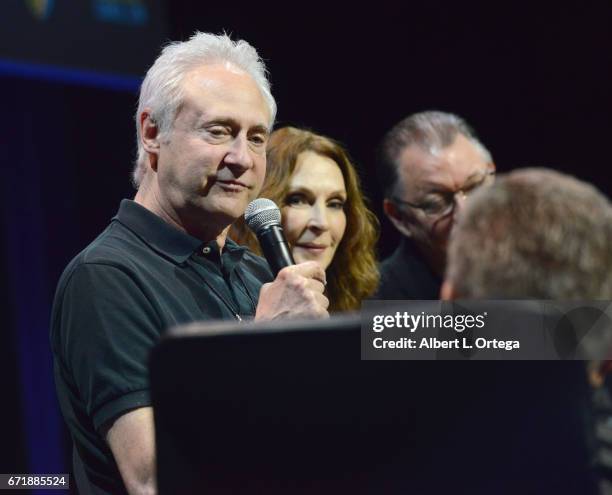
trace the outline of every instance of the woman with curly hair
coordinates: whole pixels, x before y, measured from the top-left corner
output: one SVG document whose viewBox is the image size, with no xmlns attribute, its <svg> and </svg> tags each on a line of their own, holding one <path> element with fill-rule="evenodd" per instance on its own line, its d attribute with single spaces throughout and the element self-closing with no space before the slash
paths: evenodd
<svg viewBox="0 0 612 495">
<path fill-rule="evenodd" d="M 326 271 L 327 279 L 326 295 L 330 301 L 329 311 L 358 310 L 363 299 L 373 294 L 377 287 L 379 279 L 375 255 L 375 245 L 378 235 L 378 220 L 366 206 L 357 174 L 345 150 L 334 140 L 309 131 L 287 126 L 272 133 L 267 146 L 267 170 L 266 177 L 260 196 L 272 200 L 280 206 L 282 217 L 282 226 L 296 263 L 312 260 L 319 262 Z M 233 226 L 230 236 L 240 244 L 246 245 L 256 252 L 261 253 L 255 237 L 241 220 Z"/>
</svg>

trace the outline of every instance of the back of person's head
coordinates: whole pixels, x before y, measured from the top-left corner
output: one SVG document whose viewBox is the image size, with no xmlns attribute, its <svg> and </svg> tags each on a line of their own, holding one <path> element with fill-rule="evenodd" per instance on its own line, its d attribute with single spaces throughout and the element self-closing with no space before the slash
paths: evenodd
<svg viewBox="0 0 612 495">
<path fill-rule="evenodd" d="M 197 32 L 186 42 L 172 42 L 166 45 L 157 59 L 149 69 L 141 86 L 138 107 L 135 117 L 137 134 L 138 152 L 133 174 L 133 183 L 138 188 L 146 170 L 145 158 L 146 154 L 140 140 L 140 115 L 145 108 L 151 109 L 151 118 L 157 125 L 162 135 L 170 130 L 183 98 L 182 81 L 189 72 L 202 66 L 221 64 L 230 68 L 242 70 L 251 76 L 259 88 L 268 106 L 271 117 L 270 128 L 275 119 L 276 104 L 271 92 L 264 62 L 259 56 L 255 48 L 243 40 L 233 41 L 226 35 L 215 35 L 207 33 Z"/>
<path fill-rule="evenodd" d="M 454 114 L 440 111 L 425 111 L 410 115 L 399 122 L 389 130 L 384 137 L 379 150 L 379 178 L 385 197 L 389 198 L 393 196 L 395 187 L 398 182 L 398 159 L 405 148 L 415 146 L 429 153 L 434 153 L 451 145 L 459 133 L 469 140 L 481 151 L 487 162 L 492 162 L 490 153 L 476 137 L 474 132 L 464 119 Z"/>
<path fill-rule="evenodd" d="M 454 297 L 463 298 L 516 299 L 527 298 L 567 300 L 592 299 L 612 299 L 612 207 L 608 199 L 594 187 L 573 177 L 545 168 L 527 168 L 517 170 L 499 178 L 488 188 L 477 191 L 468 201 L 453 230 L 449 249 L 446 280 L 452 287 Z"/>
</svg>

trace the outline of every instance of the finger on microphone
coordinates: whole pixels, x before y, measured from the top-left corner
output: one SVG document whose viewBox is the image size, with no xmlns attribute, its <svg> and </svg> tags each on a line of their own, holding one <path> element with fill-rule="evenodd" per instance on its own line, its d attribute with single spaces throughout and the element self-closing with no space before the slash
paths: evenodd
<svg viewBox="0 0 612 495">
<path fill-rule="evenodd" d="M 314 292 L 317 293 L 323 294 L 325 290 L 325 285 L 321 282 L 319 280 L 313 279 L 309 279 L 307 287 Z"/>
<path fill-rule="evenodd" d="M 327 284 L 325 271 L 320 265 L 320 264 L 314 261 L 306 261 L 293 266 L 288 268 L 292 268 L 298 273 L 305 278 L 317 280 L 325 286 Z"/>
<path fill-rule="evenodd" d="M 324 294 L 320 293 L 315 293 L 315 297 L 317 302 L 320 306 L 326 310 L 328 309 L 329 305 L 329 300 Z"/>
</svg>

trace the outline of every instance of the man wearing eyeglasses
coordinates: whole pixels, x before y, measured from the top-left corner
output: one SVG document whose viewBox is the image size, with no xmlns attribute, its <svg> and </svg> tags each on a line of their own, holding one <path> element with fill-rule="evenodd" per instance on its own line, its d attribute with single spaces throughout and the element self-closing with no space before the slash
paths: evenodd
<svg viewBox="0 0 612 495">
<path fill-rule="evenodd" d="M 435 111 L 429 111 L 411 115 L 398 123 L 385 136 L 381 148 L 381 175 L 384 191 L 384 212 L 403 237 L 400 244 L 392 255 L 381 263 L 381 283 L 377 296 L 381 299 L 438 299 L 445 269 L 448 238 L 456 215 L 471 192 L 494 181 L 495 166 L 489 152 L 476 138 L 472 130 L 464 120 L 453 114 Z"/>
</svg>

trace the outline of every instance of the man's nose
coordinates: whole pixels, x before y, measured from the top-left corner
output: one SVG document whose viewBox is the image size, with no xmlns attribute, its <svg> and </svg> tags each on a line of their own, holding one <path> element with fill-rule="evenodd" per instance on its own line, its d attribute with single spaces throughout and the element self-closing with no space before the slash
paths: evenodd
<svg viewBox="0 0 612 495">
<path fill-rule="evenodd" d="M 224 162 L 231 168 L 236 169 L 235 172 L 241 173 L 253 166 L 253 158 L 250 151 L 247 137 L 237 136 L 232 142 L 229 150 L 225 157 Z"/>
</svg>

